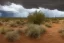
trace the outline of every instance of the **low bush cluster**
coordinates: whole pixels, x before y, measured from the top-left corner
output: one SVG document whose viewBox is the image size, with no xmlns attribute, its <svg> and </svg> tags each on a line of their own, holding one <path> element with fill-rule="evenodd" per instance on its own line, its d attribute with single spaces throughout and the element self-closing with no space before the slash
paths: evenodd
<svg viewBox="0 0 64 43">
<path fill-rule="evenodd" d="M 5 34 L 10 31 L 13 31 L 13 29 L 1 28 L 0 27 L 0 32 L 1 34 Z"/>
<path fill-rule="evenodd" d="M 59 32 L 62 38 L 64 38 L 64 29 L 60 29 L 62 30 L 59 30 Z"/>
<path fill-rule="evenodd" d="M 8 41 L 12 42 L 19 39 L 19 37 L 22 31 L 18 29 L 17 31 L 13 30 L 13 29 L 1 28 L 0 29 L 0 34 L 3 34 Z"/>
<path fill-rule="evenodd" d="M 45 29 L 40 27 L 40 26 L 35 24 L 32 24 L 28 25 L 28 26 L 26 30 L 25 29 L 26 36 L 28 36 L 34 38 L 39 38 L 41 34 L 45 33 Z"/>
<path fill-rule="evenodd" d="M 9 32 L 8 31 L 5 35 L 6 39 L 8 39 L 8 41 L 12 42 L 18 40 L 19 38 L 19 34 L 17 32 L 13 31 Z"/>
<path fill-rule="evenodd" d="M 45 26 L 51 28 L 52 27 L 51 24 L 45 24 Z"/>
</svg>

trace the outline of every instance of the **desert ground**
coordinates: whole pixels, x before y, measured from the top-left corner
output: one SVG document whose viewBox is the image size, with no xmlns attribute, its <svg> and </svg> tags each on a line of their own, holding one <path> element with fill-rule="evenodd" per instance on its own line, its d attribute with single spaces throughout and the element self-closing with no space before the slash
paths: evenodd
<svg viewBox="0 0 64 43">
<path fill-rule="evenodd" d="M 38 39 L 36 39 L 28 37 L 23 33 L 21 33 L 19 40 L 13 41 L 15 42 L 9 42 L 2 33 L 1 35 L 0 33 L 0 43 L 64 43 L 64 38 L 60 36 L 62 35 L 59 33 L 59 29 L 60 30 L 64 28 L 64 20 L 63 19 L 58 21 L 59 23 L 48 22 L 44 22 L 50 24 L 52 26 L 50 28 L 46 26 L 44 25 L 46 24 L 43 24 L 39 25 L 46 28 L 46 33 L 44 35 L 40 35 L 42 36 Z M 26 27 L 26 23 L 27 20 L 24 20 L 24 22 L 25 24 L 23 25 L 24 24 L 15 26 L 9 26 L 12 21 L 13 21 L 13 23 L 16 21 L 14 19 L 9 21 L 7 20 L 3 21 L 3 19 L 0 19 L 0 29 L 1 27 L 5 28 L 17 30 L 18 29 L 22 29 L 20 30 L 24 31 Z M 16 20 L 18 20 L 17 18 Z M 15 25 L 16 24 L 14 24 L 14 25 Z"/>
</svg>

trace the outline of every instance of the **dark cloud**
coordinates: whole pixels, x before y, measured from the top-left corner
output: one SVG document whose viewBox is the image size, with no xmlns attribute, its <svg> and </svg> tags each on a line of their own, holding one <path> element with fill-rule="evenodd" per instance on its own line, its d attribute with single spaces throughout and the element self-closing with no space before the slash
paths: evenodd
<svg viewBox="0 0 64 43">
<path fill-rule="evenodd" d="M 11 2 L 19 4 L 21 4 L 26 8 L 34 8 L 32 7 L 38 8 L 39 6 L 42 7 L 53 9 L 55 9 L 64 10 L 64 0 L 0 0 L 0 4 L 3 4 L 7 2 Z"/>
<path fill-rule="evenodd" d="M 22 5 L 16 4 L 15 3 L 12 3 L 10 5 L 0 5 L 0 17 L 27 17 L 29 15 L 29 13 L 32 13 L 35 12 L 37 10 L 37 11 L 40 11 L 45 14 L 46 17 L 64 17 L 64 11 L 59 11 L 59 10 L 55 9 L 54 10 L 46 9 L 47 8 L 39 7 L 39 8 L 31 8 L 31 9 L 24 8 Z M 9 4 L 9 3 L 8 3 Z"/>
</svg>

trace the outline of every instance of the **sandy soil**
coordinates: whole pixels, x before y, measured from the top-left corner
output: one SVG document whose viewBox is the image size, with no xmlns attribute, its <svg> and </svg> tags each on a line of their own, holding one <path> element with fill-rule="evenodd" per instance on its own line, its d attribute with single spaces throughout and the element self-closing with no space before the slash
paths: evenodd
<svg viewBox="0 0 64 43">
<path fill-rule="evenodd" d="M 62 27 L 62 22 L 57 24 L 53 23 L 52 26 L 52 28 L 48 28 L 45 30 L 47 30 L 46 34 L 42 35 L 41 35 L 40 39 L 32 39 L 28 37 L 25 36 L 25 34 L 22 34 L 20 38 L 20 39 L 15 42 L 9 42 L 5 39 L 3 35 L 0 35 L 0 43 L 64 43 L 64 39 L 62 38 L 58 32 Z"/>
</svg>

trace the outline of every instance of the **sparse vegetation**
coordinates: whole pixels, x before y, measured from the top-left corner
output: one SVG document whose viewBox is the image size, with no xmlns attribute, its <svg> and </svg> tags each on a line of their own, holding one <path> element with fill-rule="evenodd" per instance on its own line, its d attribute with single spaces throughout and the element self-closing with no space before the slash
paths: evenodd
<svg viewBox="0 0 64 43">
<path fill-rule="evenodd" d="M 17 24 L 13 23 L 11 23 L 10 25 L 9 23 L 10 27 L 17 27 Z"/>
<path fill-rule="evenodd" d="M 32 13 L 34 14 L 29 14 L 28 18 L 28 22 L 36 24 L 42 24 L 40 23 L 44 22 L 45 18 L 45 15 L 43 13 L 39 12 L 35 11 L 37 12 Z"/>
<path fill-rule="evenodd" d="M 64 29 L 61 29 L 59 32 L 62 38 L 64 38 Z"/>
<path fill-rule="evenodd" d="M 57 20 L 53 21 L 51 22 L 53 23 L 59 23 L 59 21 Z"/>
<path fill-rule="evenodd" d="M 59 19 L 55 17 L 56 18 L 53 18 L 51 19 L 52 23 L 59 23 Z"/>
<path fill-rule="evenodd" d="M 59 30 L 59 34 L 60 33 L 64 32 L 64 29 L 60 29 L 62 30 Z"/>
<path fill-rule="evenodd" d="M 60 28 L 63 25 L 64 22 L 63 22 L 64 20 L 63 20 L 62 21 L 60 20 L 61 23 L 58 24 L 55 24 L 58 23 L 59 19 L 58 18 L 55 19 L 55 18 L 46 18 L 45 16 L 44 17 L 38 14 L 41 14 L 40 12 L 37 12 L 37 13 L 33 13 L 33 15 L 31 14 L 30 16 L 28 16 L 28 19 L 26 19 L 22 21 L 22 19 L 7 19 L 5 20 L 4 19 L 3 20 L 1 18 L 0 23 L 1 23 L 0 25 L 2 26 L 0 26 L 0 34 L 1 36 L 5 36 L 2 39 L 4 39 L 5 41 L 4 41 L 5 42 L 7 39 L 9 42 L 12 42 L 15 43 L 14 41 L 19 42 L 17 40 L 19 40 L 20 41 L 20 43 L 23 43 L 23 41 L 21 41 L 23 39 L 24 40 L 24 38 L 27 38 L 27 39 L 25 39 L 26 40 L 28 39 L 28 41 L 30 41 L 30 39 L 28 39 L 28 37 L 33 38 L 34 40 L 38 40 L 40 38 L 40 36 L 42 36 L 41 38 L 38 42 L 39 43 L 39 41 L 41 41 L 43 37 L 43 40 L 45 40 L 46 41 L 46 39 L 48 40 L 47 38 L 49 38 L 50 39 L 51 38 L 51 42 L 54 37 L 56 39 L 56 37 L 59 39 L 59 37 L 57 37 L 59 35 L 57 30 L 60 30 L 58 28 Z M 59 32 L 62 38 L 64 38 L 64 29 L 61 29 Z M 1 37 L 0 37 L 0 40 L 1 40 Z M 43 17 L 43 19 L 41 19 Z M 47 29 L 46 27 L 48 27 Z M 58 35 L 56 36 L 56 34 Z M 58 22 L 57 19 L 58 19 Z M 4 34 L 4 35 L 1 35 Z M 23 35 L 26 35 L 26 36 Z M 21 37 L 21 38 L 18 38 Z M 34 18 L 36 18 L 34 19 Z M 28 23 L 27 22 L 28 21 Z M 42 23 L 43 22 L 43 24 Z M 56 26 L 58 26 L 56 27 Z M 3 27 L 1 28 L 1 27 Z M 51 28 L 51 27 L 53 27 Z M 50 28 L 48 29 L 48 28 Z M 46 31 L 47 30 L 47 32 Z M 33 40 L 31 39 L 31 40 Z M 37 42 L 35 41 L 35 42 Z M 41 20 L 41 21 L 40 21 Z M 2 25 L 3 24 L 3 25 Z M 25 25 L 24 24 L 25 24 Z M 45 28 L 44 27 L 45 27 Z M 56 32 L 57 32 L 57 33 Z M 46 33 L 46 34 L 45 34 Z M 45 34 L 45 35 L 44 35 Z M 44 36 L 43 35 L 44 35 Z M 27 37 L 26 37 L 27 36 Z M 55 36 L 56 36 L 56 37 Z M 49 38 L 50 37 L 50 38 Z M 5 39 L 4 38 L 5 38 Z M 38 38 L 38 39 L 37 39 Z M 19 40 L 20 39 L 20 40 Z M 54 40 L 55 41 L 55 40 Z M 8 42 L 7 42 L 8 43 Z M 24 43 L 25 43 L 25 42 Z"/>
<path fill-rule="evenodd" d="M 2 34 L 6 34 L 6 32 L 13 31 L 13 29 L 1 28 L 0 29 L 0 33 Z"/>
<path fill-rule="evenodd" d="M 45 26 L 51 28 L 52 27 L 51 24 L 45 24 Z"/>
<path fill-rule="evenodd" d="M 4 25 L 3 24 L 2 20 L 1 22 L 0 20 L 0 26 Z"/>
<path fill-rule="evenodd" d="M 18 40 L 19 38 L 19 34 L 17 32 L 13 31 L 9 32 L 8 31 L 5 35 L 5 37 L 8 41 L 12 42 Z"/>
<path fill-rule="evenodd" d="M 19 29 L 16 30 L 18 33 L 19 34 L 21 35 L 21 33 L 23 33 L 21 29 Z"/>
<path fill-rule="evenodd" d="M 12 22 L 8 25 L 11 27 L 15 27 L 22 26 L 26 23 L 25 22 L 18 20 L 14 21 L 10 21 Z"/>
<path fill-rule="evenodd" d="M 52 20 L 50 18 L 46 18 L 45 21 L 46 22 L 50 22 Z"/>
<path fill-rule="evenodd" d="M 28 36 L 34 38 L 39 38 L 42 33 L 45 33 L 45 29 L 40 27 L 39 25 L 34 24 L 31 24 L 27 26 L 29 27 L 25 30 L 26 36 Z"/>
<path fill-rule="evenodd" d="M 17 25 L 24 25 L 26 23 L 24 21 L 18 20 L 16 22 Z"/>
</svg>

